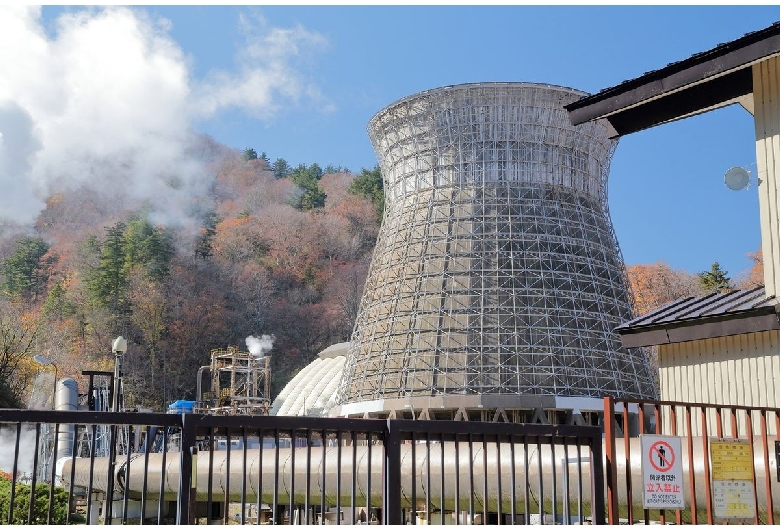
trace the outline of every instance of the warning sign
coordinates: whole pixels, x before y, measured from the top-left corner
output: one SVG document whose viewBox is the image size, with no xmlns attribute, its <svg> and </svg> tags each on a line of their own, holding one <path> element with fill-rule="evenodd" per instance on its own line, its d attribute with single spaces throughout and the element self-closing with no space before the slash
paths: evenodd
<svg viewBox="0 0 780 530">
<path fill-rule="evenodd" d="M 722 439 L 712 438 L 709 443 L 712 474 L 712 492 L 714 516 L 724 518 L 753 519 L 755 515 L 754 488 L 753 482 L 754 478 L 752 451 L 749 441 L 736 439 Z"/>
<path fill-rule="evenodd" d="M 669 436 L 641 435 L 643 486 L 643 508 L 672 509 L 680 509 L 685 507 L 683 488 L 683 474 L 681 460 L 681 437 Z"/>
</svg>

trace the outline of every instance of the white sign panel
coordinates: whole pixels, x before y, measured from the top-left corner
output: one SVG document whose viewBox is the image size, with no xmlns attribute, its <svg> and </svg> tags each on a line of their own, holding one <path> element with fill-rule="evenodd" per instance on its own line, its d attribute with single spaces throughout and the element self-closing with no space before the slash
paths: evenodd
<svg viewBox="0 0 780 530">
<path fill-rule="evenodd" d="M 683 473 L 681 443 L 681 437 L 671 436 L 640 435 L 642 456 L 643 490 L 643 507 L 647 509 L 680 509 L 685 508 L 683 488 Z"/>
<path fill-rule="evenodd" d="M 711 438 L 709 443 L 711 464 L 712 490 L 714 513 L 715 517 L 724 518 L 753 519 L 755 515 L 753 458 L 751 446 L 748 440 Z"/>
</svg>

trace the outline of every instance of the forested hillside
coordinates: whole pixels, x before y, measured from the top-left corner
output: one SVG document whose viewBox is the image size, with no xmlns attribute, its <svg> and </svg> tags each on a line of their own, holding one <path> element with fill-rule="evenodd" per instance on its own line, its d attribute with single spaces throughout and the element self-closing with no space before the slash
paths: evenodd
<svg viewBox="0 0 780 530">
<path fill-rule="evenodd" d="M 164 177 L 156 190 L 112 181 L 112 173 L 100 175 L 100 182 L 63 189 L 49 198 L 34 227 L 0 224 L 0 406 L 26 406 L 36 377 L 49 377 L 41 392 L 50 395 L 52 369 L 32 361 L 39 354 L 56 363 L 59 375 L 77 378 L 85 391 L 81 370 L 113 370 L 114 359 L 109 346 L 117 335 L 129 340 L 124 366 L 128 405 L 162 410 L 174 400 L 194 397 L 196 369 L 208 363 L 210 350 L 235 345 L 244 349 L 247 336 L 272 335 L 272 391 L 274 396 L 292 376 L 328 345 L 349 339 L 383 210 L 382 180 L 378 168 L 353 173 L 343 168 L 314 164 L 291 167 L 281 156 L 272 161 L 250 147 L 239 153 L 206 137 L 201 137 L 191 154 L 195 170 L 181 172 L 198 178 Z M 664 263 L 628 266 L 638 315 L 678 298 L 737 287 L 748 288 L 762 283 L 762 265 L 757 251 L 754 268 L 733 282 L 715 263 L 710 271 L 694 274 L 673 270 Z"/>
<path fill-rule="evenodd" d="M 173 400 L 193 397 L 197 367 L 208 363 L 210 349 L 236 345 L 244 349 L 247 336 L 273 335 L 271 356 L 274 394 L 300 368 L 331 343 L 348 340 L 379 225 L 381 202 L 381 182 L 378 169 L 353 174 L 343 169 L 310 164 L 291 168 L 282 157 L 272 162 L 251 148 L 239 153 L 204 137 L 195 156 L 209 171 L 208 193 L 162 209 L 139 193 L 86 186 L 65 190 L 49 198 L 34 228 L 0 225 L 0 406 L 25 405 L 35 377 L 52 369 L 32 362 L 37 353 L 55 362 L 61 375 L 81 379 L 81 370 L 113 370 L 111 341 L 120 334 L 129 340 L 124 366 L 128 405 L 162 410 Z M 175 190 L 188 184 L 172 178 L 164 184 Z"/>
</svg>

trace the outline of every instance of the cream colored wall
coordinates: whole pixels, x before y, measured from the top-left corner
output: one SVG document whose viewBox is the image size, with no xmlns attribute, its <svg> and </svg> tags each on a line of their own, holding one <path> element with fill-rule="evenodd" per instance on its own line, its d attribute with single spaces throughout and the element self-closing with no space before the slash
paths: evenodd
<svg viewBox="0 0 780 530">
<path fill-rule="evenodd" d="M 658 354 L 661 400 L 683 402 L 780 408 L 780 331 L 770 331 L 665 345 L 660 345 Z M 700 411 L 692 410 L 693 435 L 698 435 L 702 433 Z M 731 435 L 730 412 L 726 409 L 723 413 L 724 435 Z M 738 432 L 744 435 L 746 422 L 743 412 L 738 414 Z M 774 414 L 768 414 L 767 421 L 770 434 L 776 433 Z M 760 433 L 760 416 L 756 413 L 753 418 L 754 433 Z M 678 410 L 678 433 L 683 434 L 683 410 Z M 715 425 L 716 416 L 714 410 L 708 414 L 708 424 Z M 664 413 L 664 427 L 668 428 L 668 413 Z"/>
<path fill-rule="evenodd" d="M 776 295 L 780 286 L 780 196 L 778 192 L 778 177 L 780 173 L 780 57 L 772 57 L 753 66 L 753 102 L 755 126 L 757 163 L 759 183 L 758 187 L 765 288 L 768 297 Z"/>
</svg>

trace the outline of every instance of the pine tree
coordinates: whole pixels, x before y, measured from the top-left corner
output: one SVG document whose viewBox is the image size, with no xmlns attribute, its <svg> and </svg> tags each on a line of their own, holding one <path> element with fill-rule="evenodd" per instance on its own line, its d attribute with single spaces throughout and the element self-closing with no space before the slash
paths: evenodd
<svg viewBox="0 0 780 530">
<path fill-rule="evenodd" d="M 27 298 L 39 293 L 42 289 L 46 278 L 46 269 L 41 260 L 50 247 L 41 238 L 25 237 L 19 240 L 14 254 L 4 261 L 0 270 L 5 277 L 3 288 L 7 295 L 14 297 L 19 296 Z"/>
<path fill-rule="evenodd" d="M 714 262 L 711 267 L 711 270 L 697 273 L 702 289 L 709 293 L 721 292 L 719 293 L 727 292 L 732 290 L 731 281 L 728 276 L 728 272 L 721 269 L 718 262 Z"/>
</svg>

